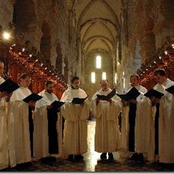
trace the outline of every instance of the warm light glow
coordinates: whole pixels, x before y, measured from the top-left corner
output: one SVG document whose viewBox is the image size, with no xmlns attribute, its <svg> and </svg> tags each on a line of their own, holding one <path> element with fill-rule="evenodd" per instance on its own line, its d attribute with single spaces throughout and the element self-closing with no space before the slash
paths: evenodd
<svg viewBox="0 0 174 174">
<path fill-rule="evenodd" d="M 117 82 L 117 73 L 115 73 L 115 85 Z"/>
<path fill-rule="evenodd" d="M 118 67 L 120 64 L 118 61 L 117 63 Z"/>
<path fill-rule="evenodd" d="M 106 72 L 103 72 L 102 75 L 102 79 L 105 80 L 106 80 Z"/>
<path fill-rule="evenodd" d="M 10 38 L 10 33 L 6 32 L 4 32 L 3 35 L 3 37 L 5 40 L 9 40 Z"/>
<path fill-rule="evenodd" d="M 99 56 L 96 56 L 96 68 L 99 68 L 97 69 L 101 68 L 101 56 L 97 55 Z"/>
<path fill-rule="evenodd" d="M 96 79 L 95 78 L 95 72 L 91 72 L 91 82 L 94 83 L 95 83 Z"/>
</svg>

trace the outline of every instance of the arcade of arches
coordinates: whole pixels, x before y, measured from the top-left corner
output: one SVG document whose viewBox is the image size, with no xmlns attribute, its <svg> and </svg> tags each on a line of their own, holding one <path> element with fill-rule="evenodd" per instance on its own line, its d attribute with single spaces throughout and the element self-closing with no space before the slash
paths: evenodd
<svg viewBox="0 0 174 174">
<path fill-rule="evenodd" d="M 6 73 L 13 78 L 16 82 L 21 73 L 28 71 L 32 74 L 33 79 L 31 87 L 33 91 L 38 92 L 43 89 L 45 80 L 52 79 L 57 83 L 55 92 L 59 98 L 70 83 L 70 79 L 74 75 L 80 76 L 81 86 L 91 98 L 93 93 L 100 88 L 99 82 L 102 77 L 102 73 L 105 72 L 106 77 L 109 81 L 111 88 L 116 88 L 118 92 L 125 92 L 129 87 L 129 76 L 133 73 L 138 73 L 141 78 L 141 83 L 148 88 L 155 84 L 153 77 L 153 69 L 159 67 L 164 67 L 167 71 L 171 79 L 174 80 L 173 62 L 174 54 L 174 0 L 76 0 L 6 0 L 0 2 L 0 58 L 6 63 Z M 2 35 L 4 31 L 9 31 L 12 37 L 7 41 L 3 40 Z M 96 69 L 96 57 L 101 55 L 101 69 Z M 92 71 L 95 75 L 95 82 L 91 83 L 91 75 Z M 162 54 L 167 50 L 167 54 Z"/>
</svg>

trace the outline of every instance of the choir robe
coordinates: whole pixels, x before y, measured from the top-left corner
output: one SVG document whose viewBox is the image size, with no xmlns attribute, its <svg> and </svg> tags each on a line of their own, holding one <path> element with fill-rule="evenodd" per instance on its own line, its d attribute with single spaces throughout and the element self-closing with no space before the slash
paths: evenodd
<svg viewBox="0 0 174 174">
<path fill-rule="evenodd" d="M 91 105 L 91 110 L 93 115 L 96 119 L 95 136 L 95 151 L 100 152 L 106 153 L 109 152 L 114 152 L 118 149 L 119 133 L 118 117 L 121 111 L 121 101 L 119 97 L 117 96 L 115 96 L 111 98 L 112 102 L 110 104 L 109 102 L 105 100 L 100 100 L 97 105 L 96 102 L 97 94 L 101 95 L 105 95 L 105 96 L 111 92 L 112 90 L 111 91 L 110 87 L 108 91 L 104 91 L 100 90 L 95 93 L 92 98 Z"/>
<path fill-rule="evenodd" d="M 140 94 L 137 98 L 137 103 L 132 105 L 135 105 L 135 119 L 134 117 L 131 121 L 129 118 L 130 118 L 130 112 L 129 114 L 130 109 L 129 105 L 122 107 L 122 117 L 121 136 L 120 141 L 121 143 L 120 148 L 123 149 L 130 150 L 129 147 L 129 145 L 130 141 L 133 145 L 134 151 L 136 151 L 139 153 L 143 153 L 148 151 L 148 148 L 150 140 L 150 131 L 149 126 L 150 128 L 152 118 L 151 117 L 151 104 L 149 99 L 142 95 L 147 92 L 147 89 L 140 85 L 135 87 L 140 93 Z M 130 131 L 132 131 L 132 137 L 128 137 L 130 136 Z M 130 130 L 130 124 L 132 124 L 132 130 Z M 144 110 L 144 108 L 147 108 L 147 110 Z M 143 131 L 142 129 L 143 126 Z M 143 111 L 142 109 L 143 107 Z"/>
<path fill-rule="evenodd" d="M 159 151 L 158 156 L 159 154 L 159 162 L 166 163 L 174 163 L 174 140 L 173 142 L 174 136 L 174 115 L 173 117 L 174 109 L 174 98 L 172 94 L 168 93 L 165 89 L 170 87 L 170 86 L 174 85 L 174 82 L 167 78 L 165 82 L 162 85 L 158 84 L 154 86 L 154 89 L 164 94 L 160 101 L 159 112 L 158 129 L 159 137 L 158 141 Z M 155 158 L 155 142 L 154 144 L 155 138 L 155 118 L 153 124 L 152 130 L 153 129 L 152 133 L 152 137 L 151 141 L 153 146 L 150 147 L 153 149 L 153 153 L 151 155 L 149 159 L 152 160 L 156 159 Z"/>
<path fill-rule="evenodd" d="M 153 121 L 152 112 L 152 104 L 149 98 L 146 97 L 142 94 L 141 93 L 139 97 L 137 97 L 137 107 L 136 114 L 135 131 L 135 151 L 138 153 L 143 153 L 147 155 L 149 151 L 150 146 L 150 142 L 151 126 Z"/>
<path fill-rule="evenodd" d="M 44 90 L 39 93 L 43 98 L 37 101 L 35 106 L 34 117 L 34 157 L 37 159 L 43 158 L 48 156 L 49 154 L 49 142 L 48 125 L 48 119 L 47 106 L 51 104 L 54 100 L 58 101 L 58 99 L 56 95 L 52 93 L 52 95 L 44 91 L 46 90 Z M 53 142 L 56 144 L 59 142 Z M 57 134 L 57 131 L 56 132 Z"/>
<path fill-rule="evenodd" d="M 62 101 L 66 102 L 61 108 L 61 114 L 65 119 L 63 135 L 63 140 L 61 141 L 63 145 L 60 154 L 62 153 L 67 155 L 71 154 L 75 154 L 78 155 L 87 152 L 87 120 L 89 116 L 89 105 L 88 100 L 85 100 L 84 104 L 83 106 L 79 104 L 74 104 L 72 103 L 72 99 L 76 97 L 80 98 L 84 98 L 87 96 L 84 90 L 80 89 L 72 89 L 70 86 L 63 94 L 61 100 Z M 60 129 L 59 127 L 59 131 L 60 135 L 62 130 L 60 125 L 62 125 L 61 120 L 62 122 L 62 118 L 60 117 L 59 123 Z"/>
<path fill-rule="evenodd" d="M 16 164 L 19 164 L 29 162 L 31 161 L 31 154 L 30 141 L 29 122 L 29 108 L 28 104 L 23 101 L 24 98 L 31 94 L 31 91 L 27 88 L 21 87 L 16 90 L 13 93 L 10 99 L 10 114 L 14 119 L 14 132 L 15 150 Z"/>
<path fill-rule="evenodd" d="M 8 167 L 8 162 L 9 164 L 8 159 L 9 161 L 8 156 L 8 142 L 7 125 L 7 119 L 6 108 L 5 97 L 1 98 L 0 99 L 0 170 L 1 170 Z M 5 81 L 1 76 L 0 79 L 0 84 L 4 82 Z"/>
</svg>

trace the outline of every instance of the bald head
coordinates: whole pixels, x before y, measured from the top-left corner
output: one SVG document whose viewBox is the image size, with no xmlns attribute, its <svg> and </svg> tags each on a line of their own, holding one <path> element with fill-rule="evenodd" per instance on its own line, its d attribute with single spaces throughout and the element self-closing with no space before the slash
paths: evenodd
<svg viewBox="0 0 174 174">
<path fill-rule="evenodd" d="M 101 80 L 100 82 L 102 90 L 105 91 L 107 91 L 109 89 L 109 85 L 108 80 Z"/>
</svg>

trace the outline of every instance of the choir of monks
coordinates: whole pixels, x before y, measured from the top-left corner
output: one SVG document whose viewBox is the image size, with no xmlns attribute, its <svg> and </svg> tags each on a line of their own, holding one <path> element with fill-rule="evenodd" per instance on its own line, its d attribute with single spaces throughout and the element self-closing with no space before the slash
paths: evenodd
<svg viewBox="0 0 174 174">
<path fill-rule="evenodd" d="M 174 111 L 174 95 L 165 89 L 174 86 L 174 82 L 167 78 L 164 69 L 158 69 L 153 72 L 157 83 L 153 89 L 163 94 L 162 98 L 154 96 L 149 97 L 146 95 L 148 91 L 146 88 L 140 85 L 140 77 L 136 74 L 131 75 L 130 80 L 131 85 L 126 94 L 130 94 L 134 89 L 139 95 L 126 99 L 110 88 L 108 80 L 100 80 L 100 89 L 92 96 L 91 103 L 86 92 L 80 86 L 80 79 L 76 76 L 72 77 L 71 84 L 63 94 L 60 100 L 53 93 L 54 83 L 48 80 L 45 85 L 45 89 L 38 94 L 42 99 L 26 102 L 23 100 L 33 92 L 29 88 L 31 80 L 30 75 L 26 73 L 21 75 L 19 84 L 19 88 L 11 93 L 4 91 L 0 92 L 0 170 L 10 167 L 16 167 L 32 165 L 32 160 L 39 160 L 51 157 L 58 157 L 58 155 L 66 155 L 68 160 L 73 161 L 79 161 L 83 160 L 83 156 L 87 151 L 87 124 L 90 113 L 96 118 L 95 137 L 95 151 L 101 153 L 100 157 L 102 161 L 111 161 L 116 160 L 113 153 L 123 149 L 129 151 L 131 155 L 128 160 L 141 161 L 149 161 L 153 162 L 157 161 L 163 163 L 174 163 L 174 125 L 174 119 L 173 115 Z M 4 63 L 0 61 L 0 86 L 5 80 L 3 77 Z M 58 108 L 54 107 L 53 102 L 64 103 Z M 118 119 L 121 113 L 121 123 Z"/>
</svg>

